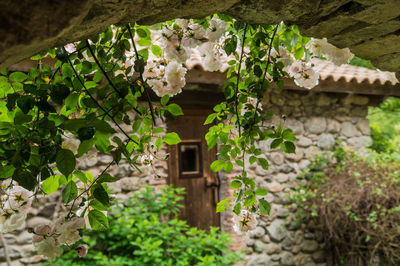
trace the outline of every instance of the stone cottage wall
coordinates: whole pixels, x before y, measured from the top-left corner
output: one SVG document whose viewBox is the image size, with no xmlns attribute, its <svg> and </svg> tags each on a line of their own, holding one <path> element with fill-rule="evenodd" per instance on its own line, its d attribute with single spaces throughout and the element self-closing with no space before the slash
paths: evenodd
<svg viewBox="0 0 400 266">
<path fill-rule="evenodd" d="M 270 120 L 265 122 L 266 126 L 279 124 L 283 122 L 281 115 L 286 115 L 285 127 L 292 128 L 298 140 L 296 144 L 296 154 L 285 154 L 279 150 L 269 150 L 269 142 L 262 144 L 261 149 L 270 163 L 269 171 L 253 165 L 247 170 L 251 176 L 255 176 L 257 185 L 268 189 L 267 200 L 273 204 L 270 216 L 259 217 L 257 228 L 246 235 L 237 235 L 232 228 L 232 220 L 233 216 L 231 211 L 223 213 L 221 217 L 221 226 L 223 230 L 232 234 L 234 242 L 232 249 L 245 249 L 245 264 L 250 266 L 261 265 L 325 265 L 326 260 L 324 252 L 321 233 L 309 231 L 305 225 L 298 227 L 294 224 L 296 207 L 288 201 L 288 194 L 291 188 L 295 187 L 300 181 L 296 178 L 303 168 L 305 169 L 314 155 L 332 147 L 336 137 L 342 140 L 344 144 L 361 150 L 371 143 L 369 127 L 369 123 L 366 117 L 369 98 L 361 96 L 340 96 L 332 94 L 316 93 L 300 93 L 276 90 L 266 95 L 263 105 L 264 110 L 274 114 Z M 141 167 L 142 173 L 138 172 L 123 161 L 118 166 L 111 167 L 111 173 L 121 179 L 109 186 L 119 198 L 129 198 L 145 184 L 158 187 L 166 184 L 167 170 L 167 161 L 157 161 L 153 167 Z M 12 265 L 31 265 L 40 263 L 42 257 L 35 255 L 34 247 L 30 244 L 32 235 L 23 230 L 13 234 L 4 235 L 8 247 L 9 255 L 13 262 Z M 35 202 L 28 217 L 27 225 L 32 227 L 40 223 L 47 222 L 56 214 L 64 212 L 59 194 L 55 194 Z M 102 155 L 79 162 L 79 167 L 83 170 L 88 170 L 95 176 L 103 170 L 111 160 L 111 156 Z M 234 169 L 230 174 L 221 173 L 220 199 L 232 196 L 232 191 L 229 187 L 230 180 L 239 173 L 239 169 Z M 6 265 L 4 257 L 4 249 L 0 247 L 0 266 Z M 160 178 L 155 177 L 155 173 L 160 174 Z"/>
<path fill-rule="evenodd" d="M 255 164 L 248 168 L 249 175 L 255 177 L 258 186 L 266 188 L 270 193 L 265 197 L 273 205 L 269 216 L 258 217 L 258 224 L 256 229 L 244 235 L 238 236 L 232 229 L 232 212 L 225 213 L 222 227 L 226 231 L 231 232 L 235 240 L 234 248 L 241 248 L 245 250 L 245 264 L 249 266 L 298 265 L 327 265 L 322 233 L 309 230 L 305 224 L 298 227 L 295 223 L 297 207 L 289 201 L 289 191 L 302 181 L 296 178 L 308 165 L 314 156 L 333 147 L 336 138 L 341 139 L 343 144 L 361 151 L 371 143 L 369 122 L 366 118 L 368 111 L 369 98 L 355 95 L 349 96 L 328 95 L 323 93 L 309 93 L 305 94 L 276 90 L 268 94 L 263 104 L 264 110 L 274 114 L 272 118 L 266 122 L 266 126 L 283 124 L 282 115 L 286 115 L 285 127 L 292 128 L 297 138 L 295 154 L 286 154 L 280 150 L 270 150 L 268 141 L 264 143 L 260 147 L 270 163 L 269 170 L 264 170 Z M 229 184 L 238 171 L 221 175 L 222 183 L 221 194 L 223 198 L 233 194 Z"/>
</svg>

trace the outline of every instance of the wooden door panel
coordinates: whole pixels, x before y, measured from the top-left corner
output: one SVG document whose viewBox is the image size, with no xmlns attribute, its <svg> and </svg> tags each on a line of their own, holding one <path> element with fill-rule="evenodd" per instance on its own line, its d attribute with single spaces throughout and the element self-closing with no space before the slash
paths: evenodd
<svg viewBox="0 0 400 266">
<path fill-rule="evenodd" d="M 169 146 L 170 159 L 169 160 L 169 174 L 168 183 L 176 187 L 184 187 L 186 192 L 184 200 L 184 209 L 180 212 L 180 217 L 188 222 L 189 226 L 195 226 L 200 229 L 207 229 L 211 226 L 220 226 L 220 216 L 216 212 L 216 204 L 218 201 L 218 176 L 209 169 L 210 163 L 216 159 L 216 148 L 209 151 L 204 137 L 208 130 L 209 126 L 204 126 L 203 124 L 207 116 L 211 112 L 203 109 L 190 109 L 186 108 L 183 110 L 185 115 L 172 122 L 168 122 L 168 132 L 177 132 L 182 140 L 182 145 Z M 195 159 L 191 158 L 188 163 L 193 166 L 196 171 L 182 171 L 182 162 L 179 155 L 187 149 L 196 149 L 196 145 L 200 146 L 199 161 L 199 167 L 194 163 Z M 187 153 L 190 157 L 195 152 L 191 151 Z"/>
</svg>

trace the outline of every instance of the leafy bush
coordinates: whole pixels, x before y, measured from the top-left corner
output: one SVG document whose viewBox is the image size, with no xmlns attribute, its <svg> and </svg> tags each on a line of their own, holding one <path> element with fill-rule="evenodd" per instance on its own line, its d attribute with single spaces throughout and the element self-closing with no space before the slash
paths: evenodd
<svg viewBox="0 0 400 266">
<path fill-rule="evenodd" d="M 167 186 L 161 189 L 161 193 L 155 193 L 154 188 L 148 187 L 133 196 L 133 200 L 128 200 L 121 204 L 117 202 L 117 206 L 109 216 L 110 229 L 106 231 L 98 232 L 86 232 L 87 236 L 82 238 L 83 242 L 89 245 L 89 254 L 84 258 L 79 259 L 72 249 L 53 265 L 157 265 L 231 265 L 240 260 L 240 255 L 229 251 L 230 235 L 222 232 L 218 232 L 218 228 L 210 228 L 209 232 L 189 227 L 186 223 L 177 218 L 178 212 L 182 205 L 178 203 L 182 199 L 183 189 L 179 188 L 175 189 Z"/>
<path fill-rule="evenodd" d="M 398 163 L 393 163 L 388 156 L 377 155 L 366 157 L 361 157 L 354 153 L 338 147 L 330 160 L 327 156 L 319 156 L 309 165 L 309 171 L 303 173 L 299 178 L 304 178 L 308 181 L 303 183 L 292 194 L 292 198 L 301 210 L 298 217 L 309 222 L 309 227 L 323 232 L 327 246 L 327 251 L 331 253 L 333 259 L 332 264 L 336 263 L 341 265 L 345 262 L 349 265 L 371 265 L 373 260 L 378 256 L 389 265 L 400 265 L 400 232 L 399 228 L 400 218 L 400 168 Z"/>
</svg>

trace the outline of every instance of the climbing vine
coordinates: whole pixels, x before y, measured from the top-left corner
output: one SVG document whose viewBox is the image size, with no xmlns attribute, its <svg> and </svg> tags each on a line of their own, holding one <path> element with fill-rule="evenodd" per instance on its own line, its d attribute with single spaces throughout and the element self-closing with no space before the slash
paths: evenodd
<svg viewBox="0 0 400 266">
<path fill-rule="evenodd" d="M 9 232 L 20 227 L 26 219 L 26 208 L 37 194 L 49 195 L 61 188 L 63 202 L 70 212 L 50 225 L 40 225 L 30 230 L 34 233 L 33 242 L 39 253 L 53 259 L 62 253 L 61 246 L 72 247 L 80 239 L 79 230 L 86 226 L 98 231 L 109 227 L 106 214 L 112 201 L 106 184 L 119 180 L 106 171 L 113 165 L 126 161 L 139 172 L 141 164 L 153 166 L 154 160 L 167 160 L 158 153 L 164 144 L 175 145 L 181 141 L 177 133 L 165 133 L 162 122 L 184 114 L 180 106 L 170 102 L 170 98 L 181 92 L 185 85 L 186 63 L 193 49 L 199 49 L 203 66 L 208 71 L 220 70 L 224 59 L 228 59 L 227 81 L 222 88 L 226 99 L 214 107 L 214 112 L 206 119 L 205 124 L 213 124 L 205 138 L 210 149 L 219 145 L 219 159 L 211 163 L 211 170 L 230 172 L 235 166 L 243 169 L 230 185 L 236 192 L 232 210 L 240 217 L 239 230 L 250 230 L 256 213 L 268 214 L 271 206 L 263 197 L 269 192 L 263 188 L 256 188 L 254 178 L 246 173 L 247 165 L 257 163 L 267 170 L 268 162 L 260 149 L 260 142 L 271 139 L 271 149 L 281 148 L 288 153 L 295 152 L 293 131 L 280 125 L 265 125 L 264 120 L 272 115 L 262 111 L 262 98 L 272 85 L 283 89 L 283 78 L 293 78 L 296 84 L 310 89 L 318 84 L 319 75 L 308 60 L 313 56 L 323 56 L 340 64 L 352 59 L 348 49 L 337 49 L 323 40 L 315 40 L 301 36 L 296 26 L 276 25 L 253 25 L 234 20 L 224 15 L 216 15 L 203 19 L 177 19 L 151 26 L 143 26 L 132 23 L 122 27 L 111 26 L 103 33 L 90 39 L 47 50 L 30 58 L 37 62 L 37 67 L 30 69 L 28 73 L 1 70 L 0 81 L 0 156 L 1 199 L 0 232 Z M 112 160 L 97 177 L 78 169 L 79 162 L 103 152 L 112 156 Z M 226 211 L 231 199 L 224 199 L 217 206 L 217 212 Z M 54 65 L 42 64 L 42 58 L 54 58 Z M 152 92 L 160 97 L 157 103 L 152 102 Z M 80 254 L 85 254 L 84 247 L 79 247 Z"/>
</svg>

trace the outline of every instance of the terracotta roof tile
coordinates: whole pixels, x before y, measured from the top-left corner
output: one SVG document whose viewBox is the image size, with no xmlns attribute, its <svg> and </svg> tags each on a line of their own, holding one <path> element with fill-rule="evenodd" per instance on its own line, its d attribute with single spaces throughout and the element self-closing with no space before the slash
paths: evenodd
<svg viewBox="0 0 400 266">
<path fill-rule="evenodd" d="M 394 85 L 400 82 L 396 78 L 395 73 L 391 72 L 386 72 L 377 70 L 373 70 L 362 67 L 354 66 L 345 64 L 338 66 L 329 61 L 314 58 L 311 61 L 319 72 L 321 80 L 328 80 L 330 79 L 336 82 L 358 83 L 359 84 L 363 83 L 387 85 Z M 188 69 L 192 69 L 198 67 L 204 70 L 204 67 L 201 61 L 201 56 L 199 50 L 194 50 L 190 58 L 185 64 Z M 234 58 L 228 57 L 222 57 L 222 66 L 219 72 L 225 72 L 229 67 L 227 62 Z"/>
</svg>

